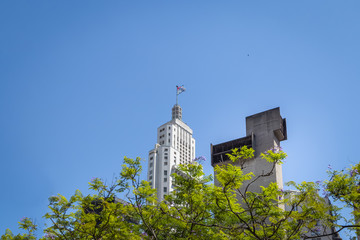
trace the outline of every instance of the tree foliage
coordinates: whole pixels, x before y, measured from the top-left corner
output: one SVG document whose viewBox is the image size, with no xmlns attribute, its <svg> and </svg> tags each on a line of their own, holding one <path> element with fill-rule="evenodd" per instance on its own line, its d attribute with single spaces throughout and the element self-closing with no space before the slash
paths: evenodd
<svg viewBox="0 0 360 240">
<path fill-rule="evenodd" d="M 344 171 L 344 170 L 340 171 L 332 170 L 329 165 L 330 170 L 328 171 L 330 176 L 330 180 L 325 181 L 325 188 L 326 194 L 332 197 L 336 201 L 342 202 L 346 208 L 350 208 L 353 218 L 348 219 L 340 216 L 338 217 L 343 219 L 346 224 L 340 227 L 340 229 L 347 228 L 351 228 L 356 231 L 359 240 L 360 238 L 360 227 L 359 229 L 360 221 L 360 163 L 355 165 Z"/>
<path fill-rule="evenodd" d="M 174 190 L 160 202 L 156 200 L 156 190 L 151 188 L 148 182 L 140 179 L 142 168 L 140 158 L 132 159 L 125 157 L 120 174 L 110 185 L 98 178 L 92 179 L 88 186 L 94 194 L 85 196 L 78 190 L 68 199 L 60 194 L 49 198 L 49 212 L 44 216 L 50 223 L 39 237 L 35 235 L 37 226 L 28 218 L 24 218 L 19 224 L 27 233 L 15 235 L 8 229 L 1 239 L 102 239 L 258 239 L 307 239 L 329 234 L 329 229 L 340 231 L 344 228 L 358 229 L 360 192 L 359 187 L 359 177 L 360 165 L 353 166 L 348 172 L 329 171 L 331 179 L 324 183 L 325 192 L 335 200 L 343 202 L 353 210 L 354 219 L 346 219 L 346 225 L 336 224 L 341 217 L 336 206 L 329 204 L 328 198 L 319 196 L 319 183 L 305 182 L 298 184 L 291 181 L 288 185 L 295 191 L 285 191 L 273 183 L 266 187 L 262 187 L 260 192 L 251 192 L 246 190 L 260 178 L 269 176 L 277 164 L 282 164 L 287 155 L 279 149 L 270 150 L 260 155 L 274 167 L 270 171 L 256 177 L 253 173 L 244 174 L 242 167 L 246 160 L 253 158 L 254 150 L 243 147 L 232 152 L 229 156 L 230 160 L 238 164 L 219 164 L 214 169 L 218 184 L 212 184 L 213 177 L 204 174 L 202 165 L 197 162 L 177 166 L 177 170 L 172 175 Z M 125 196 L 125 201 L 118 199 L 117 196 Z"/>
</svg>

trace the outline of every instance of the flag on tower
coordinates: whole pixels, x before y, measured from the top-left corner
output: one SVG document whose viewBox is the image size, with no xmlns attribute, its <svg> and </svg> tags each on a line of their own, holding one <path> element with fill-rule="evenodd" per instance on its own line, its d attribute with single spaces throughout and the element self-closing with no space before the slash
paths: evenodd
<svg viewBox="0 0 360 240">
<path fill-rule="evenodd" d="M 183 85 L 181 86 L 176 86 L 177 88 L 177 95 L 178 95 L 183 92 L 185 91 L 185 89 Z"/>
</svg>

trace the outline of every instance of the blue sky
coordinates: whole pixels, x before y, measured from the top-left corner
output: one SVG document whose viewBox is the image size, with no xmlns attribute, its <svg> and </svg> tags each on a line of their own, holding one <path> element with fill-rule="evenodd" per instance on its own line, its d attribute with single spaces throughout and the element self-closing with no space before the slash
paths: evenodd
<svg viewBox="0 0 360 240">
<path fill-rule="evenodd" d="M 359 95 L 360 29 L 359 1 L 304 0 L 300 1 L 99 1 L 92 0 L 64 1 L 13 1 L 5 0 L 0 2 L 0 158 L 1 162 L 0 187 L 0 235 L 8 228 L 16 230 L 18 221 L 26 215 L 43 224 L 42 216 L 47 212 L 48 197 L 60 193 L 68 197 L 78 189 L 88 194 L 87 184 L 93 176 L 110 180 L 119 173 L 122 158 L 139 156 L 146 159 L 156 140 L 156 128 L 171 119 L 171 108 L 175 102 L 175 85 L 184 84 L 187 90 L 178 97 L 183 110 L 183 119 L 194 131 L 198 156 L 206 155 L 205 171 L 211 175 L 210 156 L 210 145 L 245 136 L 245 117 L 272 108 L 279 106 L 283 117 L 287 118 L 288 140 L 281 144 L 289 156 L 283 167 L 284 181 L 313 181 L 325 179 L 328 164 L 339 170 L 359 161 L 357 150 L 360 131 Z"/>
</svg>

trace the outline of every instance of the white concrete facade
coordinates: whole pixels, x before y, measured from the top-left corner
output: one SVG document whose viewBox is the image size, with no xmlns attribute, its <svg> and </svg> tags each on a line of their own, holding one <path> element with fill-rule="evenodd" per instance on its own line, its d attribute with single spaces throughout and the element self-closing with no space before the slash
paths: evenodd
<svg viewBox="0 0 360 240">
<path fill-rule="evenodd" d="M 158 127 L 157 132 L 157 142 L 152 150 L 149 151 L 148 166 L 148 175 L 147 179 L 152 187 L 157 189 L 157 195 L 159 202 L 163 199 L 165 194 L 167 194 L 172 191 L 172 182 L 171 175 L 172 167 L 176 165 L 190 163 L 195 157 L 195 140 L 192 136 L 193 130 L 182 121 L 182 110 L 179 105 L 175 105 L 172 110 L 172 120 Z"/>
</svg>

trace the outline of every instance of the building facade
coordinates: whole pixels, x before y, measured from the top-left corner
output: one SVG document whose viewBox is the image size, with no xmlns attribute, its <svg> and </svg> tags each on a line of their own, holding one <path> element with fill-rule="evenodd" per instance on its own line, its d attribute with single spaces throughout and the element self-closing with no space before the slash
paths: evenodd
<svg viewBox="0 0 360 240">
<path fill-rule="evenodd" d="M 211 144 L 211 163 L 213 167 L 218 164 L 238 164 L 231 162 L 226 154 L 231 153 L 233 148 L 240 148 L 245 145 L 254 149 L 254 158 L 246 160 L 241 167 L 245 175 L 246 174 L 252 172 L 256 177 L 272 170 L 273 165 L 261 157 L 260 154 L 268 150 L 276 148 L 280 148 L 280 142 L 286 140 L 287 140 L 286 119 L 281 117 L 279 108 L 275 108 L 270 110 L 259 113 L 246 117 L 246 135 L 245 137 L 214 145 Z M 261 190 L 260 186 L 267 187 L 272 182 L 276 182 L 281 190 L 283 187 L 282 170 L 281 165 L 276 165 L 271 175 L 259 178 L 256 182 L 249 187 L 247 191 L 254 192 L 258 192 Z M 216 179 L 215 177 L 215 185 L 218 185 Z"/>
<path fill-rule="evenodd" d="M 259 155 L 271 149 L 279 149 L 281 141 L 287 140 L 287 136 L 286 119 L 281 117 L 279 108 L 275 108 L 246 117 L 246 136 L 241 138 L 214 145 L 211 144 L 211 163 L 213 167 L 222 164 L 231 164 L 239 166 L 242 168 L 244 174 L 252 172 L 256 177 L 262 175 L 264 176 L 259 178 L 248 188 L 249 192 L 261 192 L 261 186 L 268 187 L 271 182 L 277 183 L 279 189 L 283 189 L 283 182 L 281 165 L 276 165 L 271 174 L 267 175 L 273 168 L 273 164 L 268 162 Z M 334 228 L 326 228 L 319 220 L 312 231 L 305 229 L 304 230 L 308 231 L 307 236 L 317 240 L 328 240 L 326 239 L 341 240 L 340 235 L 336 233 Z M 226 154 L 231 153 L 233 148 L 238 148 L 239 149 L 245 145 L 254 149 L 254 158 L 245 160 L 240 166 L 238 162 L 232 163 Z M 301 206 L 293 210 L 293 206 L 286 205 L 282 206 L 286 212 L 292 210 L 301 212 Z M 286 190 L 288 199 L 300 193 L 296 191 Z M 326 204 L 331 204 L 329 199 L 325 198 Z M 239 189 L 244 194 L 244 187 Z M 320 237 L 321 235 L 325 235 L 329 233 L 329 236 Z M 219 186 L 219 184 L 215 179 L 215 185 Z M 242 197 L 238 196 L 240 202 Z M 243 185 L 247 186 L 248 182 Z"/>
<path fill-rule="evenodd" d="M 172 109 L 172 120 L 158 127 L 157 132 L 157 142 L 152 150 L 149 151 L 148 164 L 148 175 L 147 179 L 150 183 L 151 187 L 157 189 L 157 196 L 159 201 L 163 200 L 165 193 L 166 195 L 173 190 L 171 175 L 175 165 L 190 163 L 195 157 L 195 140 L 193 137 L 193 131 L 189 126 L 182 121 L 182 109 L 177 103 Z"/>
</svg>

